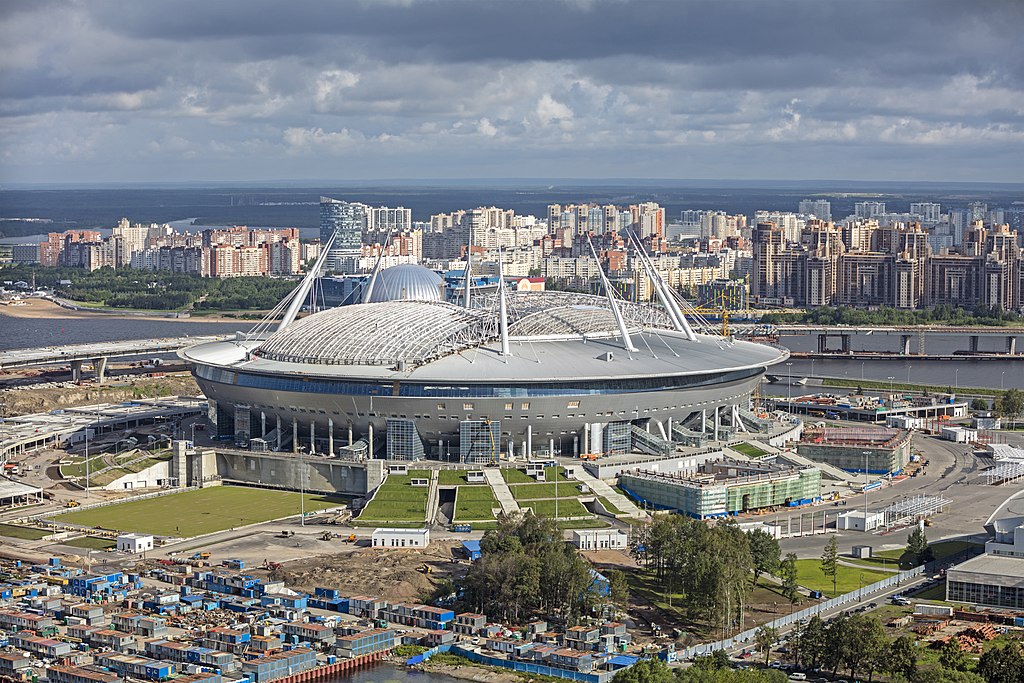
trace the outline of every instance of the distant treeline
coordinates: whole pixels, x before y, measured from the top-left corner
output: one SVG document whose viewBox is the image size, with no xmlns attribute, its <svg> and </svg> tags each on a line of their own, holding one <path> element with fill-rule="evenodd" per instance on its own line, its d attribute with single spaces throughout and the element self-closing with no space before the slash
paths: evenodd
<svg viewBox="0 0 1024 683">
<path fill-rule="evenodd" d="M 979 306 L 972 309 L 947 305 L 940 305 L 920 310 L 908 310 L 885 307 L 873 310 L 867 310 L 848 307 L 821 307 L 798 313 L 771 313 L 763 316 L 761 322 L 771 324 L 791 324 L 842 325 L 858 326 L 871 325 L 939 325 L 962 326 L 966 325 L 987 326 L 1003 326 L 1018 325 L 1024 322 L 1024 316 L 995 307 Z"/>
<path fill-rule="evenodd" d="M 3 280 L 31 282 L 34 274 L 37 287 L 52 288 L 58 297 L 113 308 L 152 310 L 259 310 L 272 308 L 297 285 L 295 281 L 267 277 L 207 278 L 189 274 L 105 268 L 90 272 L 75 268 L 49 268 L 25 265 L 5 267 L 0 272 Z"/>
</svg>

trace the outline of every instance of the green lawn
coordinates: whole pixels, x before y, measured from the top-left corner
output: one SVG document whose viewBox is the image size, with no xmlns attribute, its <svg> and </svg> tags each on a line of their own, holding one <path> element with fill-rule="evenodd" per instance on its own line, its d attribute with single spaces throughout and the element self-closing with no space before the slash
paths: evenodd
<svg viewBox="0 0 1024 683">
<path fill-rule="evenodd" d="M 798 578 L 799 584 L 810 590 L 817 590 L 829 597 L 846 593 L 891 576 L 891 573 L 868 569 L 839 565 L 837 575 L 837 590 L 833 591 L 832 578 L 824 575 L 820 568 L 820 559 L 816 558 L 797 560 Z"/>
<path fill-rule="evenodd" d="M 51 534 L 51 531 L 42 530 L 30 528 L 7 524 L 0 524 L 0 536 L 29 540 L 39 540 Z"/>
<path fill-rule="evenodd" d="M 411 474 L 407 475 L 389 475 L 374 496 L 372 500 L 359 515 L 359 520 L 365 523 L 368 519 L 383 522 L 423 521 L 426 516 L 426 506 L 429 487 L 412 487 L 410 483 L 411 477 L 424 478 L 422 474 Z"/>
<path fill-rule="evenodd" d="M 769 453 L 758 446 L 748 442 L 741 442 L 728 446 L 733 450 L 738 452 L 751 458 L 759 458 Z"/>
<path fill-rule="evenodd" d="M 476 520 L 489 520 L 494 518 L 493 510 L 500 507 L 490 488 L 486 487 L 459 487 L 456 494 L 456 501 L 453 516 L 453 521 Z"/>
<path fill-rule="evenodd" d="M 608 512 L 614 515 L 624 514 L 621 510 L 616 507 L 611 501 L 604 497 L 599 496 L 598 498 L 599 502 L 603 505 Z"/>
<path fill-rule="evenodd" d="M 54 517 L 54 521 L 116 530 L 149 533 L 156 535 L 189 537 L 299 514 L 300 508 L 299 493 L 231 486 L 218 486 L 92 509 L 65 513 Z M 345 504 L 345 499 L 305 493 L 305 511 L 311 512 Z"/>
<path fill-rule="evenodd" d="M 545 468 L 545 481 L 549 482 L 553 482 L 557 480 L 560 482 L 571 481 L 565 474 L 565 468 L 561 466 L 549 467 Z"/>
<path fill-rule="evenodd" d="M 466 473 L 470 470 L 439 470 L 438 486 L 486 486 L 486 483 L 474 484 L 470 484 L 466 478 Z"/>
<path fill-rule="evenodd" d="M 529 500 L 555 498 L 557 493 L 558 498 L 567 497 L 574 497 L 580 495 L 578 484 L 570 483 L 563 484 L 547 483 L 537 483 L 533 484 L 522 484 L 509 486 L 513 496 L 517 500 Z"/>
<path fill-rule="evenodd" d="M 62 542 L 63 545 L 87 549 L 100 550 L 106 550 L 116 546 L 116 542 L 110 539 L 95 537 L 81 537 Z"/>
<path fill-rule="evenodd" d="M 557 500 L 557 513 L 559 518 L 571 517 L 594 516 L 577 499 L 571 498 Z M 532 500 L 527 503 L 523 503 L 522 506 L 532 508 L 534 513 L 539 516 L 555 517 L 556 513 L 556 500 Z"/>
<path fill-rule="evenodd" d="M 511 484 L 534 483 L 536 480 L 532 477 L 526 475 L 525 470 L 514 468 L 501 468 L 501 474 L 507 484 Z"/>
<path fill-rule="evenodd" d="M 60 466 L 60 470 L 61 476 L 65 478 L 86 477 L 86 461 L 84 457 L 71 457 L 71 464 Z M 90 485 L 92 481 L 92 474 L 106 467 L 104 460 L 102 455 L 94 455 L 89 457 Z"/>
</svg>

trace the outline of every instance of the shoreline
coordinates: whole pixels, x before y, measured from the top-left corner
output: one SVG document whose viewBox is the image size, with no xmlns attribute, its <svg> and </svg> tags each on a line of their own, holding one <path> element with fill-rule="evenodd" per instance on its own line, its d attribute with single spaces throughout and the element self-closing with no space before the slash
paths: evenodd
<svg viewBox="0 0 1024 683">
<path fill-rule="evenodd" d="M 222 312 L 214 314 L 183 317 L 175 317 L 169 312 L 164 313 L 143 311 L 121 312 L 106 310 L 87 310 L 66 308 L 46 299 L 28 299 L 23 306 L 0 306 L 0 315 L 21 319 L 80 319 L 143 320 L 167 322 L 194 323 L 241 323 L 256 324 L 260 320 L 238 317 L 231 317 Z M 262 314 L 266 312 L 251 312 L 239 311 L 239 316 L 247 313 Z"/>
</svg>

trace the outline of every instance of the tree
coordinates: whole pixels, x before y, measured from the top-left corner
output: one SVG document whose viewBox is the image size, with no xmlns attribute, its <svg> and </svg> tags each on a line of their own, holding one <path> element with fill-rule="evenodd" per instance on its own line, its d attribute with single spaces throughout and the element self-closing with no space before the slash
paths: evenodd
<svg viewBox="0 0 1024 683">
<path fill-rule="evenodd" d="M 888 658 L 884 670 L 889 673 L 900 676 L 911 681 L 917 673 L 917 648 L 915 639 L 908 635 L 901 635 L 894 640 L 889 647 Z"/>
<path fill-rule="evenodd" d="M 612 679 L 613 683 L 674 683 L 674 673 L 661 659 L 642 659 L 632 666 L 616 673 Z"/>
<path fill-rule="evenodd" d="M 722 649 L 716 649 L 711 654 L 695 657 L 692 665 L 696 668 L 708 671 L 717 671 L 731 668 L 731 662 L 728 654 Z"/>
<path fill-rule="evenodd" d="M 779 634 L 778 629 L 766 624 L 760 627 L 755 633 L 755 642 L 757 650 L 765 654 L 765 665 L 768 665 L 771 650 L 778 638 Z"/>
<path fill-rule="evenodd" d="M 970 404 L 970 409 L 973 411 L 978 412 L 989 411 L 989 404 L 988 400 L 979 397 L 972 400 Z"/>
<path fill-rule="evenodd" d="M 906 552 L 910 557 L 915 567 L 933 559 L 933 552 L 929 546 L 927 537 L 924 528 L 919 525 L 914 530 L 908 537 Z"/>
<path fill-rule="evenodd" d="M 1024 410 L 1024 390 L 1013 388 L 1003 392 L 996 401 L 996 408 L 1000 415 L 1004 417 L 1014 418 L 1020 415 Z"/>
<path fill-rule="evenodd" d="M 939 660 L 940 665 L 945 669 L 956 671 L 966 671 L 968 667 L 968 659 L 961 647 L 959 640 L 956 636 L 952 636 L 941 648 Z"/>
<path fill-rule="evenodd" d="M 1024 648 L 1020 643 L 1011 642 L 1001 647 L 996 647 L 982 654 L 975 671 L 984 678 L 987 683 L 1016 683 L 1024 680 Z"/>
<path fill-rule="evenodd" d="M 950 670 L 939 668 L 923 669 L 919 670 L 914 679 L 914 683 L 985 683 L 985 680 L 979 675 L 973 672 Z"/>
<path fill-rule="evenodd" d="M 625 610 L 629 604 L 629 585 L 625 573 L 619 570 L 607 570 L 605 575 L 609 583 L 609 597 L 613 605 L 619 610 Z"/>
<path fill-rule="evenodd" d="M 838 546 L 836 537 L 832 535 L 825 548 L 821 557 L 820 568 L 824 575 L 831 578 L 833 583 L 833 595 L 837 594 L 838 554 Z"/>
<path fill-rule="evenodd" d="M 799 663 L 806 668 L 816 668 L 821 665 L 825 657 L 825 651 L 828 644 L 827 640 L 826 625 L 819 615 L 814 615 L 803 628 L 798 636 L 799 646 Z"/>
<path fill-rule="evenodd" d="M 783 594 L 791 603 L 796 603 L 800 598 L 798 590 L 798 573 L 795 553 L 788 553 L 780 564 L 778 572 L 781 582 L 781 586 Z"/>
<path fill-rule="evenodd" d="M 779 568 L 781 550 L 777 539 L 766 531 L 759 529 L 755 529 L 748 534 L 754 584 L 756 584 L 761 574 L 774 574 Z"/>
</svg>

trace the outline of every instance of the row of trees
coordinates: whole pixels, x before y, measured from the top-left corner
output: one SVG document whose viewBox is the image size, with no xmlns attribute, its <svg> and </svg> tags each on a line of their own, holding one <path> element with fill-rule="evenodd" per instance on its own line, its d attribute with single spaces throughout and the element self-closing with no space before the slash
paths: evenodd
<svg viewBox="0 0 1024 683">
<path fill-rule="evenodd" d="M 671 602 L 675 594 L 682 593 L 687 614 L 691 618 L 722 627 L 723 633 L 742 626 L 749 592 L 762 574 L 779 574 L 783 576 L 784 589 L 792 601 L 797 599 L 795 555 L 782 560 L 778 542 L 770 534 L 760 531 L 745 534 L 732 520 L 711 526 L 703 522 L 678 515 L 658 516 L 636 530 L 631 541 L 631 551 L 636 560 L 650 571 Z"/>
<path fill-rule="evenodd" d="M 761 322 L 772 324 L 795 323 L 805 323 L 825 325 L 924 325 L 930 324 L 1003 326 L 1018 324 L 1024 319 L 1021 315 L 992 306 L 980 306 L 970 309 L 942 304 L 924 310 L 908 310 L 885 307 L 874 310 L 870 310 L 848 307 L 821 307 L 797 313 L 771 313 L 762 317 Z"/>
<path fill-rule="evenodd" d="M 787 683 L 786 675 L 776 670 L 730 670 L 728 657 L 720 652 L 713 656 L 699 658 L 690 668 L 669 668 L 662 660 L 652 659 L 642 660 L 633 666 L 617 673 L 612 679 L 612 683 Z"/>
<path fill-rule="evenodd" d="M 581 617 L 588 614 L 599 597 L 589 563 L 564 541 L 554 520 L 530 514 L 499 515 L 497 527 L 486 532 L 481 542 L 482 558 L 472 564 L 464 581 L 464 600 L 469 607 L 499 621 L 522 623 L 533 614 L 558 615 L 569 624 L 576 624 Z M 611 600 L 624 605 L 628 598 L 625 577 L 619 572 L 610 572 Z"/>
<path fill-rule="evenodd" d="M 61 297 L 83 302 L 97 303 L 107 307 L 152 310 L 179 310 L 189 308 L 211 310 L 249 310 L 272 309 L 295 285 L 295 281 L 266 277 L 222 278 L 206 278 L 190 274 L 105 268 L 90 272 L 76 268 L 51 268 L 16 266 L 4 269 L 4 280 L 32 281 L 34 275 L 37 286 L 51 288 Z"/>
</svg>

